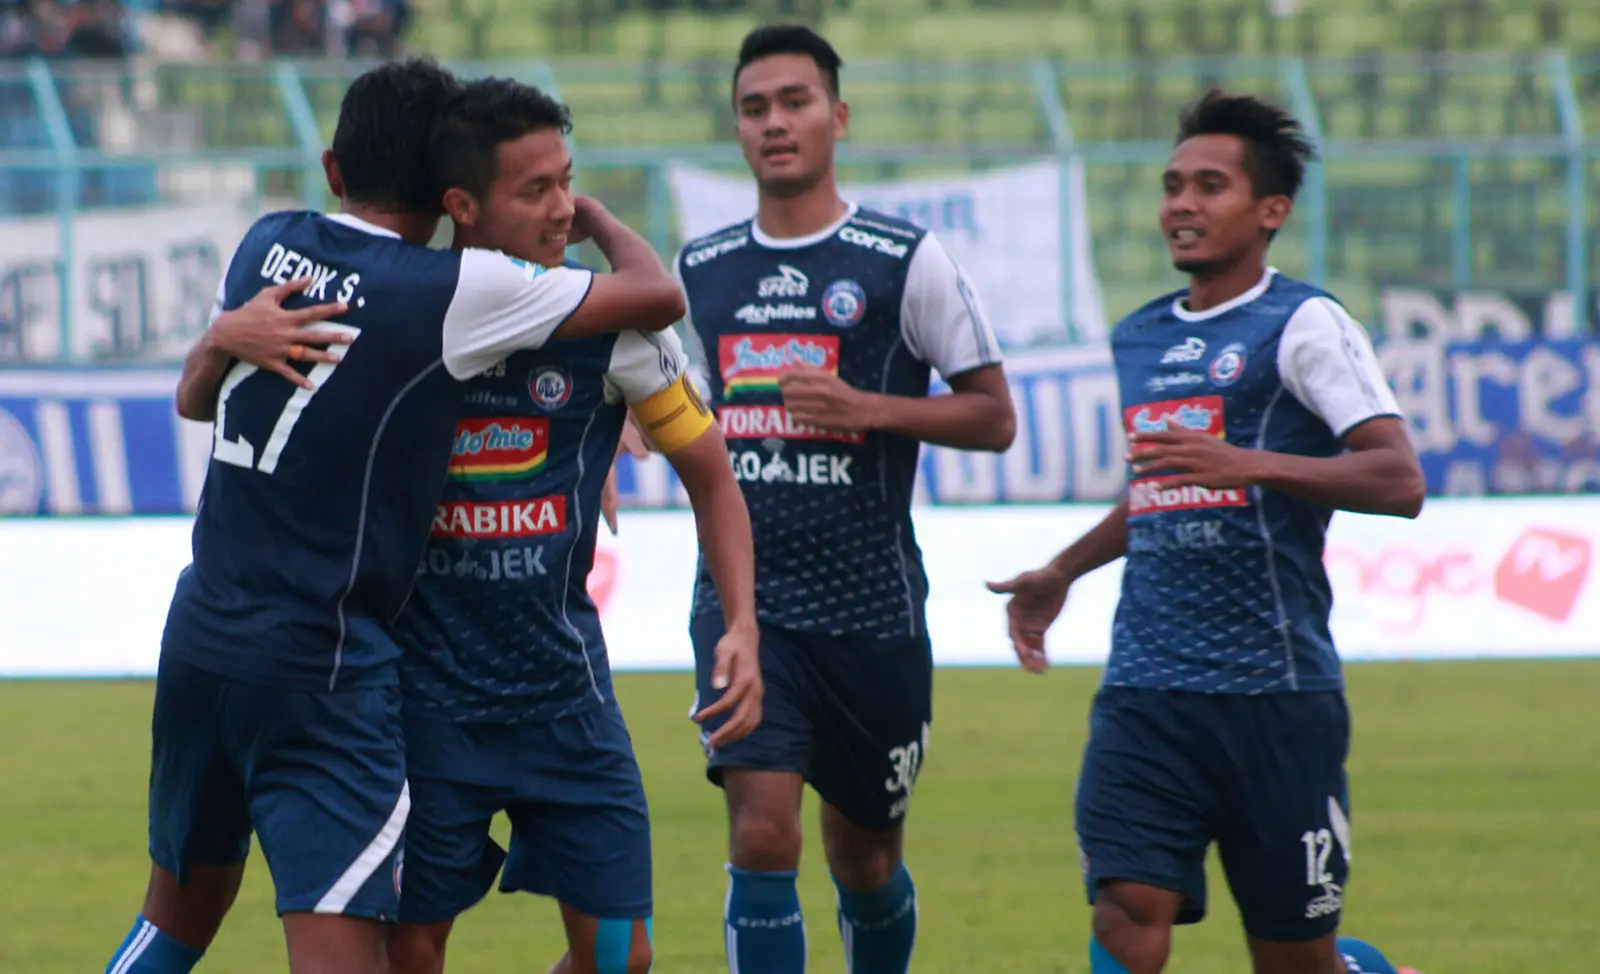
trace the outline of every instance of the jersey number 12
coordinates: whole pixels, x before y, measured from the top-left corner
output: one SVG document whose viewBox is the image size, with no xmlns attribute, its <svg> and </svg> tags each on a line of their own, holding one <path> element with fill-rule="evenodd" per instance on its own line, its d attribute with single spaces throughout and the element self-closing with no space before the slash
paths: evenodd
<svg viewBox="0 0 1600 974">
<path fill-rule="evenodd" d="M 227 404 L 230 396 L 240 383 L 258 370 L 258 366 L 240 362 L 231 369 L 220 389 L 214 428 L 213 459 L 248 469 L 252 468 L 269 475 L 274 472 L 280 456 L 305 407 L 332 376 L 339 363 L 318 362 L 310 370 L 307 377 L 313 385 L 312 389 L 296 386 L 284 405 L 258 458 L 254 446 L 241 435 L 232 441 L 225 437 Z M 360 334 L 360 329 L 347 325 L 331 322 L 321 322 L 316 327 L 321 330 L 351 335 L 351 344 L 344 347 L 343 354 L 347 354 Z"/>
</svg>

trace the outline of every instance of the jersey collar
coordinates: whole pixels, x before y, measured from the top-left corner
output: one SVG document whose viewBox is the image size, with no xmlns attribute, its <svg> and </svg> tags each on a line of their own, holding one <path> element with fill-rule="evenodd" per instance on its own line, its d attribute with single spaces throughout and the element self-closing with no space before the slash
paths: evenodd
<svg viewBox="0 0 1600 974">
<path fill-rule="evenodd" d="M 766 234 L 759 228 L 758 217 L 751 219 L 751 236 L 759 245 L 771 249 L 798 249 L 818 243 L 834 235 L 857 214 L 859 207 L 856 202 L 848 202 L 846 213 L 832 224 L 817 232 L 802 237 L 776 238 Z"/>
<path fill-rule="evenodd" d="M 400 235 L 391 230 L 377 226 L 347 213 L 336 213 L 332 214 L 326 214 L 326 218 L 356 230 L 377 236 L 399 239 Z"/>
<path fill-rule="evenodd" d="M 1182 303 L 1188 292 L 1174 299 L 1171 310 L 1176 317 L 1185 322 L 1199 322 L 1209 320 L 1256 300 L 1269 288 L 1273 279 L 1279 271 L 1269 265 L 1258 283 L 1245 292 L 1228 301 L 1201 312 L 1193 312 L 1184 308 Z"/>
</svg>

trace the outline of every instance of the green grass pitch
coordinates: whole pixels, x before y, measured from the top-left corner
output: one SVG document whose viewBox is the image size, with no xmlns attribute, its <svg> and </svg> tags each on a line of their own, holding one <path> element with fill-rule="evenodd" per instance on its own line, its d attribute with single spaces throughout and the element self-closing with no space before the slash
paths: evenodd
<svg viewBox="0 0 1600 974">
<path fill-rule="evenodd" d="M 1434 974 L 1591 974 L 1600 951 L 1600 661 L 1358 665 L 1348 668 L 1356 735 L 1351 763 L 1356 847 L 1344 929 L 1380 944 L 1395 960 Z M 938 674 L 931 750 L 912 809 L 907 854 L 921 893 L 917 972 L 1086 972 L 1086 921 L 1071 825 L 1073 781 L 1098 669 L 1061 669 L 1040 680 L 1012 670 L 944 670 Z M 0 793 L 0 972 L 51 974 L 100 970 L 133 921 L 145 880 L 145 792 L 151 683 L 0 683 Z M 622 676 L 618 685 L 642 763 L 654 815 L 657 965 L 664 974 L 721 973 L 724 829 L 719 793 L 704 782 L 692 728 L 685 718 L 692 686 L 687 674 Z M 559 921 L 549 901 L 495 894 L 459 924 L 450 957 L 453 974 L 542 973 L 562 949 Z M 256 856 L 234 913 L 200 970 L 265 973 L 287 969 L 264 863 Z M 1248 969 L 1232 905 L 1214 868 L 1212 916 L 1203 925 L 1180 930 L 1171 970 L 1178 974 L 1242 974 Z M 815 797 L 809 795 L 802 883 L 813 971 L 843 970 L 830 890 L 815 837 Z"/>
</svg>

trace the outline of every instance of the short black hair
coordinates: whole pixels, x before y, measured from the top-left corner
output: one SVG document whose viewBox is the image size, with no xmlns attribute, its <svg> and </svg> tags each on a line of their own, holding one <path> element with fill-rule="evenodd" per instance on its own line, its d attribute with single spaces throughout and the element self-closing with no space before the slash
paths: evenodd
<svg viewBox="0 0 1600 974">
<path fill-rule="evenodd" d="M 755 28 L 742 40 L 733 77 L 735 93 L 739 74 L 752 62 L 770 56 L 782 54 L 796 54 L 808 57 L 816 63 L 826 82 L 830 96 L 837 99 L 840 92 L 839 73 L 843 63 L 838 53 L 828 41 L 810 27 L 798 24 L 776 24 Z"/>
<path fill-rule="evenodd" d="M 1316 150 L 1296 119 L 1285 109 L 1254 96 L 1228 94 L 1215 87 L 1181 113 L 1177 144 L 1201 135 L 1229 135 L 1240 139 L 1245 145 L 1245 165 L 1255 196 L 1286 195 L 1292 200 L 1302 185 L 1307 164 L 1318 157 Z"/>
<path fill-rule="evenodd" d="M 396 212 L 414 212 L 439 208 L 439 198 L 428 160 L 430 135 L 436 118 L 460 86 L 452 74 L 428 58 L 415 58 L 382 64 L 365 72 L 352 82 L 343 97 L 331 149 L 341 174 L 346 199 Z"/>
<path fill-rule="evenodd" d="M 435 122 L 430 152 L 440 194 L 446 189 L 456 186 L 482 198 L 497 174 L 497 146 L 537 131 L 554 128 L 566 136 L 573 128 L 569 108 L 539 88 L 507 78 L 492 77 L 465 82 Z"/>
</svg>

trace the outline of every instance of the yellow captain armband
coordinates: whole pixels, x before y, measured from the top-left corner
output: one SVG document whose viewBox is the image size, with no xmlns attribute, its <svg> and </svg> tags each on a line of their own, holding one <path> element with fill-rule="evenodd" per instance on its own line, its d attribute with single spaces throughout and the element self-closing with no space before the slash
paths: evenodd
<svg viewBox="0 0 1600 974">
<path fill-rule="evenodd" d="M 629 405 L 644 434 L 660 452 L 670 454 L 688 446 L 700 437 L 714 422 L 711 412 L 700 396 L 688 374 L 684 373 L 667 387 L 645 399 Z"/>
</svg>

